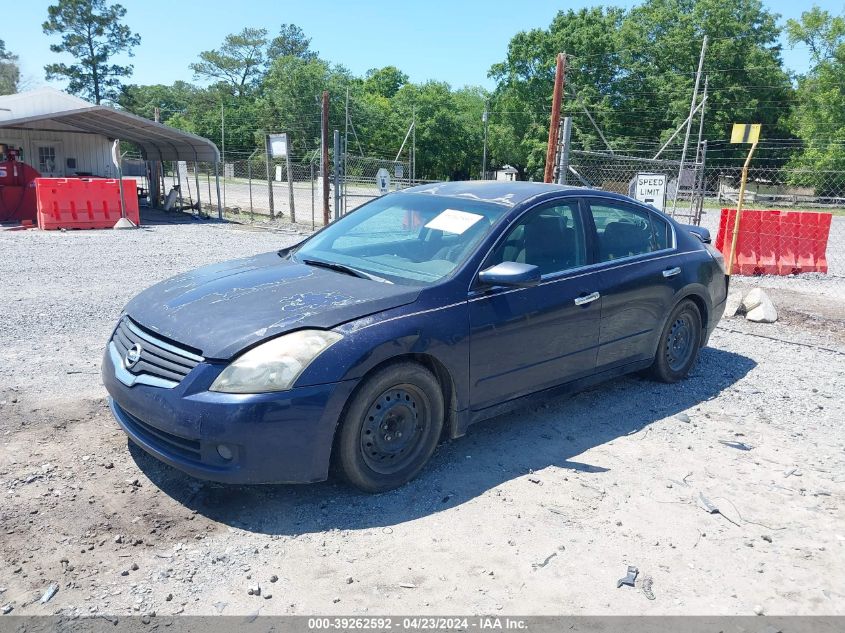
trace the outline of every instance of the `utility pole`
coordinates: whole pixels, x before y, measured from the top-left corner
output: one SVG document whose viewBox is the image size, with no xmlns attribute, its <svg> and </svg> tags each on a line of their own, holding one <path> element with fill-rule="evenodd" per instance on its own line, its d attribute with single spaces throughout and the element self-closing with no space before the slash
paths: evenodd
<svg viewBox="0 0 845 633">
<path fill-rule="evenodd" d="M 566 53 L 559 53 L 557 57 L 551 116 L 547 148 L 547 152 L 544 175 L 544 182 L 551 183 L 553 179 L 555 156 L 559 131 L 561 108 L 563 97 L 563 92 L 565 83 L 566 61 Z"/>
<path fill-rule="evenodd" d="M 482 167 L 482 172 L 481 176 L 482 180 L 487 179 L 487 155 L 488 133 L 488 120 L 489 116 L 488 107 L 488 102 L 485 102 L 485 107 L 482 118 L 484 126 L 483 154 Z"/>
<path fill-rule="evenodd" d="M 322 192 L 323 202 L 323 219 L 324 225 L 328 225 L 330 221 L 330 206 L 329 202 L 330 196 L 329 167 L 328 133 L 329 123 L 329 94 L 327 90 L 322 93 L 321 110 L 321 173 L 323 188 Z"/>
<path fill-rule="evenodd" d="M 675 189 L 675 193 L 673 201 L 672 213 L 673 217 L 677 207 L 678 193 L 680 189 L 688 147 L 692 121 L 694 115 L 700 82 L 708 41 L 708 37 L 706 34 L 703 39 L 693 93 L 691 101 L 689 118 L 687 120 L 686 130 L 679 170 L 678 178 Z"/>
</svg>

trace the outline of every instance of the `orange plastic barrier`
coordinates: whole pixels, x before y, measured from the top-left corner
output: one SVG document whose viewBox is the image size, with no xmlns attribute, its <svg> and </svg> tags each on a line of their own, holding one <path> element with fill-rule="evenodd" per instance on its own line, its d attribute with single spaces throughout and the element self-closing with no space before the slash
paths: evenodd
<svg viewBox="0 0 845 633">
<path fill-rule="evenodd" d="M 832 218 L 831 213 L 805 212 L 786 212 L 778 210 L 743 210 L 732 273 L 743 275 L 773 274 L 786 275 L 804 272 L 828 272 L 826 250 Z M 716 243 L 716 248 L 722 252 L 726 260 L 729 258 L 736 213 L 736 209 L 722 209 Z"/>
<path fill-rule="evenodd" d="M 112 228 L 121 217 L 121 208 L 119 182 L 115 179 L 36 178 L 37 219 L 39 227 L 44 230 Z M 123 181 L 127 218 L 136 224 L 140 224 L 138 202 L 136 192 L 136 181 L 127 179 Z"/>
</svg>

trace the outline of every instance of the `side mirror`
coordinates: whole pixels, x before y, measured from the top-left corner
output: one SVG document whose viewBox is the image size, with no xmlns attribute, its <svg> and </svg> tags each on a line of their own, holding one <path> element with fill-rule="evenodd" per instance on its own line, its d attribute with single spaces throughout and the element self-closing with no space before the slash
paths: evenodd
<svg viewBox="0 0 845 633">
<path fill-rule="evenodd" d="M 541 279 L 541 274 L 538 266 L 515 262 L 503 262 L 480 272 L 477 279 L 482 283 L 488 285 L 499 285 L 504 286 L 527 287 L 533 286 L 539 283 Z"/>
</svg>

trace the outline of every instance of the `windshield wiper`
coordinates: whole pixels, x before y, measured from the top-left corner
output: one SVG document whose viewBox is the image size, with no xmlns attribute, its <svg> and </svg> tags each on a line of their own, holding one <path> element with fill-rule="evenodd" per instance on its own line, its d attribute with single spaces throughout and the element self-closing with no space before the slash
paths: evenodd
<svg viewBox="0 0 845 633">
<path fill-rule="evenodd" d="M 302 262 L 307 265 L 321 267 L 333 270 L 353 276 L 383 283 L 393 284 L 393 282 L 383 278 L 355 268 L 338 263 L 312 259 L 302 259 Z"/>
</svg>

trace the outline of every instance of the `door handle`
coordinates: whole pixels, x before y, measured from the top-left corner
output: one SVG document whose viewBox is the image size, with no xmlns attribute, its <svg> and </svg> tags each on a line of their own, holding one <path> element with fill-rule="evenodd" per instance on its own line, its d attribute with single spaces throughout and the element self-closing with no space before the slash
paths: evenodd
<svg viewBox="0 0 845 633">
<path fill-rule="evenodd" d="M 662 271 L 663 278 L 667 278 L 675 276 L 681 273 L 681 267 L 675 267 L 667 269 Z"/>
<path fill-rule="evenodd" d="M 586 305 L 595 301 L 600 298 L 600 292 L 594 292 L 584 296 L 576 297 L 574 300 L 575 305 L 580 306 Z"/>
</svg>

